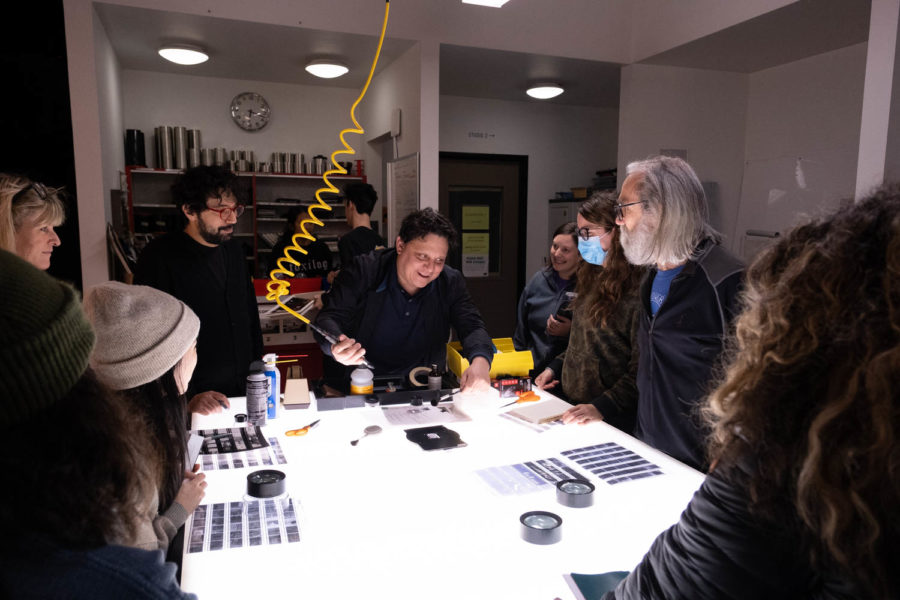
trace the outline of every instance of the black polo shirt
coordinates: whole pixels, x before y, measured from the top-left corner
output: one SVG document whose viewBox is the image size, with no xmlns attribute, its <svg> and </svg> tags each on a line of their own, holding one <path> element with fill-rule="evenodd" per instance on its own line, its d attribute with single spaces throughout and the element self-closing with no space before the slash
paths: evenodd
<svg viewBox="0 0 900 600">
<path fill-rule="evenodd" d="M 400 285 L 397 275 L 396 268 L 392 268 L 376 290 L 376 294 L 386 294 L 372 338 L 360 341 L 366 349 L 366 357 L 375 367 L 378 374 L 407 374 L 413 367 L 421 366 L 422 357 L 427 356 L 432 343 L 420 321 L 423 315 L 421 309 L 423 302 L 430 294 L 435 293 L 433 281 L 413 295 L 409 295 Z"/>
</svg>

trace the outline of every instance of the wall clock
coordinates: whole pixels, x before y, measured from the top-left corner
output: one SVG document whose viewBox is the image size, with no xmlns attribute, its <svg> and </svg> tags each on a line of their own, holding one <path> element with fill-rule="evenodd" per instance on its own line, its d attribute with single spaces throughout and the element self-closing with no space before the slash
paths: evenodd
<svg viewBox="0 0 900 600">
<path fill-rule="evenodd" d="M 268 103 L 260 94 L 253 92 L 244 92 L 234 97 L 231 102 L 230 109 L 231 117 L 238 126 L 247 131 L 257 131 L 263 128 L 269 121 L 271 114 L 271 110 Z"/>
</svg>

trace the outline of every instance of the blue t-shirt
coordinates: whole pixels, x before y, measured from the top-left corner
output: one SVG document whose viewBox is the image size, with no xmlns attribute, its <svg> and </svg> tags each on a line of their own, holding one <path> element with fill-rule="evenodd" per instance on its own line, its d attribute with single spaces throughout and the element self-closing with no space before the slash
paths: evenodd
<svg viewBox="0 0 900 600">
<path fill-rule="evenodd" d="M 657 270 L 652 285 L 650 296 L 651 313 L 655 316 L 666 298 L 673 280 L 682 270 L 684 265 L 679 266 L 668 270 Z"/>
</svg>

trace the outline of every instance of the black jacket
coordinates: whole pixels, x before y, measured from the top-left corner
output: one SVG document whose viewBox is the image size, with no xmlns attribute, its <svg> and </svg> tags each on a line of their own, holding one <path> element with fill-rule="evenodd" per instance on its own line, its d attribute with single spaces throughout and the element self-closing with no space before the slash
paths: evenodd
<svg viewBox="0 0 900 600">
<path fill-rule="evenodd" d="M 655 316 L 651 316 L 649 299 L 655 270 L 651 270 L 643 281 L 640 296 L 643 312 L 638 333 L 639 359 L 637 375 L 638 397 L 638 437 L 650 445 L 695 468 L 705 470 L 705 432 L 698 414 L 699 405 L 708 392 L 712 375 L 738 307 L 738 295 L 743 275 L 743 264 L 720 246 L 707 239 L 698 248 L 695 258 L 687 262 L 681 272 L 673 279 L 668 295 Z"/>
<path fill-rule="evenodd" d="M 789 497 L 777 510 L 781 513 L 773 518 L 763 518 L 749 510 L 748 467 L 719 467 L 707 477 L 675 525 L 658 536 L 638 566 L 615 589 L 604 596 L 602 600 L 838 600 L 864 598 L 847 577 L 832 567 L 813 567 L 808 559 L 807 544 Z"/>
<path fill-rule="evenodd" d="M 142 251 L 136 268 L 135 283 L 154 287 L 170 294 L 187 304 L 197 315 L 201 324 L 197 345 L 198 362 L 189 386 L 189 394 L 211 390 L 218 391 L 228 396 L 241 396 L 245 394 L 246 380 L 250 362 L 261 358 L 263 347 L 257 302 L 242 244 L 234 239 L 214 248 L 209 248 L 198 243 L 185 233 L 179 232 L 163 236 L 155 240 Z"/>
<path fill-rule="evenodd" d="M 356 257 L 350 265 L 344 265 L 325 299 L 325 305 L 316 318 L 315 324 L 336 336 L 342 333 L 357 340 L 365 347 L 365 342 L 372 337 L 387 293 L 383 285 L 391 269 L 396 269 L 396 250 L 387 248 Z M 439 276 L 428 285 L 436 286 L 433 293 L 428 294 L 421 308 L 422 322 L 426 328 L 426 336 L 432 342 L 427 356 L 409 356 L 407 361 L 410 366 L 435 364 L 444 365 L 446 361 L 446 346 L 452 326 L 463 346 L 463 355 L 471 361 L 474 356 L 482 355 L 490 362 L 493 355 L 493 345 L 480 314 L 472 301 L 460 272 L 446 265 Z M 331 355 L 331 344 L 316 333 L 317 339 L 324 353 Z M 397 352 L 402 353 L 403 349 L 398 347 Z"/>
</svg>

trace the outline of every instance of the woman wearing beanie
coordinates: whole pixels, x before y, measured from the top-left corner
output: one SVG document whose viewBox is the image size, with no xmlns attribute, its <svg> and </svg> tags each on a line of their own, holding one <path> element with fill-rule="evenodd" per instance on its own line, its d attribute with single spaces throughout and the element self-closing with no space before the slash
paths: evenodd
<svg viewBox="0 0 900 600">
<path fill-rule="evenodd" d="M 100 383 L 87 365 L 94 337 L 75 290 L 44 273 L 13 254 L 0 249 L 0 388 L 0 424 L 5 436 L 0 465 L 7 486 L 0 498 L 0 598 L 136 599 L 195 598 L 182 592 L 175 580 L 175 565 L 164 563 L 162 553 L 129 547 L 146 519 L 144 509 L 156 491 L 150 483 L 158 466 L 152 461 L 148 436 L 119 396 Z"/>
<path fill-rule="evenodd" d="M 196 340 L 200 325 L 199 319 L 188 306 L 166 293 L 149 287 L 128 285 L 118 282 L 108 282 L 89 289 L 84 298 L 85 311 L 96 333 L 97 343 L 89 362 L 100 380 L 112 389 L 121 391 L 142 416 L 152 433 L 161 470 L 158 480 L 158 507 L 163 509 L 152 522 L 155 535 L 145 535 L 137 543 L 138 547 L 166 549 L 174 536 L 204 496 L 205 475 L 192 473 L 187 461 L 187 413 L 184 395 L 196 364 Z"/>
</svg>

